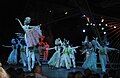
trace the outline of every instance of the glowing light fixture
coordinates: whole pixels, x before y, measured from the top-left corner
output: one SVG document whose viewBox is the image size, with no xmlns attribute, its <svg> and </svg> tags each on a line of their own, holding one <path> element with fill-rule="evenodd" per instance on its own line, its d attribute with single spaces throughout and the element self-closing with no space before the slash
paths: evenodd
<svg viewBox="0 0 120 78">
<path fill-rule="evenodd" d="M 68 14 L 68 12 L 65 12 L 65 14 Z"/>
<path fill-rule="evenodd" d="M 83 32 L 86 32 L 85 28 L 84 30 L 83 28 Z"/>
<path fill-rule="evenodd" d="M 106 34 L 106 32 L 103 32 L 103 34 Z"/>
<path fill-rule="evenodd" d="M 90 25 L 93 25 L 91 22 Z"/>
<path fill-rule="evenodd" d="M 105 26 L 108 26 L 108 24 L 105 24 Z"/>
<path fill-rule="evenodd" d="M 101 30 L 104 30 L 104 27 L 102 27 Z"/>
<path fill-rule="evenodd" d="M 113 27 L 116 28 L 116 26 Z"/>
<path fill-rule="evenodd" d="M 88 24 L 90 23 L 86 23 L 86 26 L 90 25 Z"/>
<path fill-rule="evenodd" d="M 101 22 L 104 22 L 104 19 L 102 18 Z"/>
<path fill-rule="evenodd" d="M 101 24 L 98 25 L 101 26 Z"/>
<path fill-rule="evenodd" d="M 82 17 L 86 17 L 86 15 L 82 15 Z"/>
<path fill-rule="evenodd" d="M 95 24 L 92 25 L 95 26 Z"/>
</svg>

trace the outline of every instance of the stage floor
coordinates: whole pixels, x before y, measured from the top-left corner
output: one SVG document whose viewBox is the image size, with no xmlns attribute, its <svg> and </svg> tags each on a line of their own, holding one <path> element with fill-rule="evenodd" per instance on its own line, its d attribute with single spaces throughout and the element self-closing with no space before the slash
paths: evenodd
<svg viewBox="0 0 120 78">
<path fill-rule="evenodd" d="M 54 69 L 56 68 L 52 69 L 47 65 L 42 65 L 43 76 L 44 75 L 48 77 L 46 78 L 67 78 L 68 72 L 70 72 L 81 71 L 83 74 L 84 70 L 81 66 L 77 66 L 76 68 L 72 68 L 68 70 L 65 68 L 64 68 Z M 103 74 L 101 72 L 101 68 L 98 68 L 96 72 L 94 73 L 99 73 L 102 77 Z M 17 66 L 13 66 L 16 68 L 22 68 L 22 65 L 15 65 Z M 6 70 L 9 66 L 10 65 L 3 65 L 3 66 Z"/>
</svg>

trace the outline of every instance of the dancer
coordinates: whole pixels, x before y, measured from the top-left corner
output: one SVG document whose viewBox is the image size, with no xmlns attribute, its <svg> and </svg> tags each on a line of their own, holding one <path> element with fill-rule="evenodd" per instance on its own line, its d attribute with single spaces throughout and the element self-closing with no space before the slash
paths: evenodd
<svg viewBox="0 0 120 78">
<path fill-rule="evenodd" d="M 94 71 L 98 70 L 97 69 L 97 65 L 96 67 L 97 63 L 97 56 L 95 55 L 97 55 L 94 48 L 92 43 L 90 41 L 87 47 L 86 46 L 85 52 L 89 52 L 90 54 L 89 55 L 85 60 L 85 61 L 82 66 L 85 70 L 86 69 L 88 68 Z M 83 52 L 84 52 L 84 51 L 83 50 Z"/>
<path fill-rule="evenodd" d="M 89 42 L 88 37 L 89 36 L 86 36 L 84 41 L 82 41 L 82 45 L 88 45 Z"/>
<path fill-rule="evenodd" d="M 38 44 L 40 48 L 40 55 L 43 56 L 43 60 L 46 60 L 45 50 L 46 51 L 44 39 L 45 39 L 45 36 L 42 35 L 40 38 L 40 42 Z"/>
<path fill-rule="evenodd" d="M 16 65 L 17 63 L 17 57 L 18 51 L 18 47 L 19 43 L 18 45 L 15 39 L 16 38 L 12 38 L 11 43 L 12 45 L 11 46 L 1 45 L 4 47 L 12 48 L 12 50 L 8 58 L 7 63 L 10 64 Z"/>
<path fill-rule="evenodd" d="M 80 54 L 84 54 L 85 52 L 86 57 L 83 59 L 85 60 L 89 57 L 90 53 L 90 51 L 88 51 L 88 45 L 89 43 L 88 36 L 86 36 L 84 41 L 82 41 L 82 50 L 79 51 L 83 53 Z"/>
<path fill-rule="evenodd" d="M 30 71 L 34 68 L 35 62 L 35 56 L 34 47 L 29 47 L 29 50 L 27 47 L 26 50 L 27 61 L 28 63 L 27 62 L 28 65 L 28 72 L 32 72 Z"/>
<path fill-rule="evenodd" d="M 37 45 L 37 44 L 39 41 L 39 39 L 42 35 L 42 31 L 40 29 L 40 25 L 34 26 L 30 26 L 29 23 L 31 22 L 31 18 L 30 17 L 26 17 L 24 21 L 24 26 L 18 18 L 15 19 L 20 23 L 20 25 L 23 29 L 25 32 L 25 37 L 24 35 L 26 44 L 28 47 L 32 47 L 36 45 Z"/>
<path fill-rule="evenodd" d="M 81 46 L 72 47 L 74 46 L 72 44 L 70 47 L 69 56 L 72 62 L 73 66 L 73 68 L 76 68 L 75 57 L 75 53 L 77 53 L 76 49 Z"/>
<path fill-rule="evenodd" d="M 106 71 L 106 67 L 108 59 L 107 51 L 108 52 L 114 50 L 119 51 L 119 50 L 114 48 L 110 48 L 105 45 L 105 43 L 101 43 L 103 44 L 101 46 L 99 42 L 97 42 L 99 45 L 99 52 L 98 50 L 99 55 L 99 59 L 101 63 L 102 68 L 102 72 L 105 73 Z"/>
<path fill-rule="evenodd" d="M 49 50 L 49 45 L 46 41 L 45 43 L 45 47 L 44 58 L 45 62 L 48 58 L 48 56 L 49 52 L 48 54 Z"/>
<path fill-rule="evenodd" d="M 70 58 L 69 53 L 71 49 L 69 44 L 64 44 L 66 45 L 62 45 L 63 49 L 60 62 L 60 66 L 63 67 L 64 67 L 65 65 L 66 69 L 70 69 L 70 67 L 72 67 L 71 61 Z"/>
<path fill-rule="evenodd" d="M 85 56 L 84 60 L 86 60 L 90 55 L 90 51 L 88 51 L 88 46 L 87 45 L 83 45 L 82 50 L 79 51 L 83 53 L 80 54 L 85 54 Z"/>
<path fill-rule="evenodd" d="M 60 38 L 59 38 L 55 40 L 55 46 L 53 48 L 49 48 L 49 50 L 54 49 L 55 49 L 55 52 L 52 56 L 48 62 L 48 65 L 52 67 L 52 69 L 56 67 L 57 68 L 61 67 L 60 66 L 60 57 L 62 49 L 61 45 L 62 43 Z"/>
<path fill-rule="evenodd" d="M 20 43 L 21 41 L 20 46 L 20 59 L 21 57 L 20 61 L 22 62 L 24 68 L 26 68 L 26 61 L 27 63 L 26 58 L 27 60 L 26 51 L 26 45 L 24 39 L 21 39 Z"/>
<path fill-rule="evenodd" d="M 24 38 L 27 46 L 26 51 L 27 51 L 26 54 L 27 52 L 28 62 L 28 70 L 31 71 L 31 68 L 35 67 L 34 66 L 35 61 L 34 50 L 34 46 L 35 46 L 39 43 L 39 39 L 42 35 L 42 31 L 40 29 L 40 25 L 34 26 L 30 26 L 29 23 L 31 22 L 31 18 L 30 17 L 26 17 L 24 21 L 24 26 L 18 18 L 15 19 L 20 23 L 20 25 L 23 29 L 25 32 Z M 32 67 L 31 64 L 31 57 L 32 59 Z"/>
<path fill-rule="evenodd" d="M 35 57 L 39 66 L 41 66 L 40 59 L 40 49 L 39 45 L 37 45 L 34 47 Z"/>
</svg>

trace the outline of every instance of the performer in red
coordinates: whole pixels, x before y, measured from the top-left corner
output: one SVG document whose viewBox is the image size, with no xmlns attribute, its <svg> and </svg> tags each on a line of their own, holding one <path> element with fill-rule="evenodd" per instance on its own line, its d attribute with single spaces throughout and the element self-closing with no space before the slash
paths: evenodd
<svg viewBox="0 0 120 78">
<path fill-rule="evenodd" d="M 48 51 L 49 45 L 46 41 L 45 43 L 45 47 L 44 56 L 44 60 L 47 60 L 48 56 L 49 51 L 48 53 Z"/>
<path fill-rule="evenodd" d="M 43 55 L 45 50 L 45 45 L 44 40 L 45 36 L 42 35 L 40 38 L 40 42 L 38 44 L 40 48 L 40 55 Z"/>
</svg>

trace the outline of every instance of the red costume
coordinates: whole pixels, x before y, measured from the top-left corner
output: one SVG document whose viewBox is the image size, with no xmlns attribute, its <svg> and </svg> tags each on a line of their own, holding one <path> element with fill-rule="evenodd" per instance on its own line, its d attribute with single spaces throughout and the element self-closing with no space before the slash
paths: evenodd
<svg viewBox="0 0 120 78">
<path fill-rule="evenodd" d="M 48 56 L 48 51 L 49 45 L 46 41 L 45 44 L 45 49 L 44 56 L 44 60 L 47 60 Z"/>
<path fill-rule="evenodd" d="M 48 51 L 49 45 L 46 41 L 45 43 L 44 40 L 45 36 L 41 36 L 40 38 L 40 42 L 38 43 L 41 49 L 40 50 L 40 55 L 44 55 L 44 60 L 47 60 L 48 56 Z"/>
</svg>

